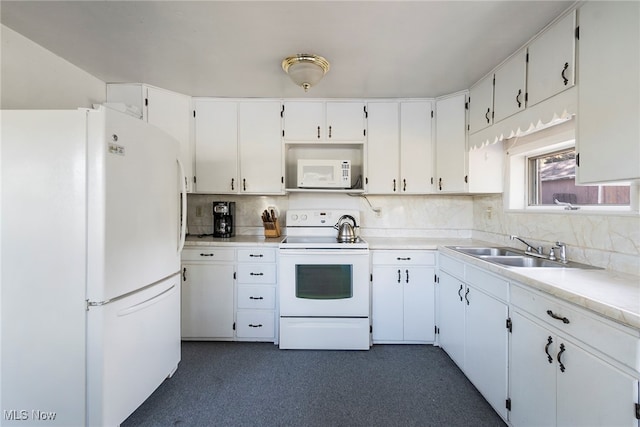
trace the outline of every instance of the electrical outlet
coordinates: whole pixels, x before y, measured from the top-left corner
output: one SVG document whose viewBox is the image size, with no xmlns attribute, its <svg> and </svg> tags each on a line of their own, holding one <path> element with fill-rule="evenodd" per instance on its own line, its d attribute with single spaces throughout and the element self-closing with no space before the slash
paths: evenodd
<svg viewBox="0 0 640 427">
<path fill-rule="evenodd" d="M 195 213 L 196 217 L 202 217 L 203 215 L 203 210 L 202 206 L 196 206 L 196 208 Z"/>
</svg>

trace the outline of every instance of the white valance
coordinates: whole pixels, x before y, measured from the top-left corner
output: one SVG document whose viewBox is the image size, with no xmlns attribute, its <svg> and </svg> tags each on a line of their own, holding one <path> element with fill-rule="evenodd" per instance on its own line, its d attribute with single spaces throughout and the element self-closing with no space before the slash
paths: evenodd
<svg viewBox="0 0 640 427">
<path fill-rule="evenodd" d="M 549 127 L 572 118 L 576 114 L 577 108 L 577 87 L 574 86 L 546 100 L 526 109 L 491 126 L 469 136 L 468 142 L 470 150 L 497 143 L 510 138 L 523 136 Z"/>
</svg>

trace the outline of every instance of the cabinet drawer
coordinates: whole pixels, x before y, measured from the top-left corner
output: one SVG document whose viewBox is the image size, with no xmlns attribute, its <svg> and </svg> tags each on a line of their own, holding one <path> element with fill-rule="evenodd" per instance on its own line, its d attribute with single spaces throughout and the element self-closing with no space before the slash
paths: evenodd
<svg viewBox="0 0 640 427">
<path fill-rule="evenodd" d="M 439 259 L 439 269 L 447 272 L 453 276 L 458 278 L 464 280 L 464 263 L 455 259 L 440 254 Z"/>
<path fill-rule="evenodd" d="M 259 285 L 238 285 L 237 306 L 240 309 L 275 309 L 275 287 Z"/>
<path fill-rule="evenodd" d="M 238 264 L 238 283 L 275 283 L 276 272 L 276 268 L 275 264 Z"/>
<path fill-rule="evenodd" d="M 638 334 L 597 315 L 577 307 L 572 306 L 551 296 L 544 296 L 537 292 L 511 284 L 511 304 L 533 315 L 547 324 L 556 328 L 565 334 L 575 338 L 595 349 L 633 369 L 640 373 L 640 338 Z M 513 324 L 514 332 L 518 325 Z"/>
<path fill-rule="evenodd" d="M 201 246 L 203 247 L 191 248 L 185 248 L 182 252 L 181 259 L 184 261 L 235 261 L 235 251 L 232 249 L 214 248 Z"/>
<path fill-rule="evenodd" d="M 238 262 L 249 262 L 253 263 L 262 262 L 271 263 L 275 262 L 276 255 L 276 251 L 273 249 L 259 249 L 254 248 L 250 249 L 237 249 L 238 258 Z"/>
<path fill-rule="evenodd" d="M 392 250 L 390 251 L 372 251 L 372 263 L 375 265 L 435 265 L 436 251 L 414 251 Z"/>
<path fill-rule="evenodd" d="M 273 311 L 265 311 L 243 310 L 237 312 L 237 330 L 236 334 L 238 338 L 258 338 L 273 339 L 274 335 L 275 315 Z"/>
<path fill-rule="evenodd" d="M 508 298 L 509 282 L 491 274 L 481 269 L 466 265 L 465 268 L 465 281 L 469 284 L 493 296 L 506 302 Z"/>
</svg>

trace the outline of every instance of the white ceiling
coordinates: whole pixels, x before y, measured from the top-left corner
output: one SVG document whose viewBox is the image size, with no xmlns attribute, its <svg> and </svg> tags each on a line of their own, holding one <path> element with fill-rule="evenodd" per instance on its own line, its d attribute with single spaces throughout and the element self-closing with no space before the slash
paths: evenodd
<svg viewBox="0 0 640 427">
<path fill-rule="evenodd" d="M 558 15 L 572 5 L 573 1 L 68 1 L 13 1 L 1 0 L 0 15 L 2 23 L 106 82 L 143 82 L 193 96 L 261 97 L 434 97 L 468 88 L 536 34 Z M 297 53 L 315 53 L 329 59 L 332 68 L 322 81 L 307 93 L 292 83 L 281 69 L 282 58 Z"/>
</svg>

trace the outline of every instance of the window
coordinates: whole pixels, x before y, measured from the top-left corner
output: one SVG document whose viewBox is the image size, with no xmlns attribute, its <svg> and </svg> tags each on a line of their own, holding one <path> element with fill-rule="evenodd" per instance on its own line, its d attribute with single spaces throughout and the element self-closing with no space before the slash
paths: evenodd
<svg viewBox="0 0 640 427">
<path fill-rule="evenodd" d="M 576 174 L 576 154 L 573 148 L 543 154 L 527 158 L 527 170 L 529 178 L 528 199 L 530 206 L 565 204 L 565 206 L 630 206 L 630 185 L 607 185 L 577 186 L 575 182 Z"/>
</svg>

